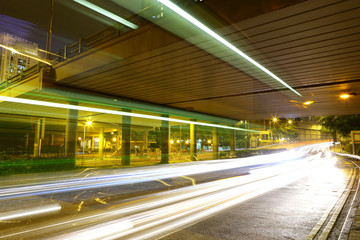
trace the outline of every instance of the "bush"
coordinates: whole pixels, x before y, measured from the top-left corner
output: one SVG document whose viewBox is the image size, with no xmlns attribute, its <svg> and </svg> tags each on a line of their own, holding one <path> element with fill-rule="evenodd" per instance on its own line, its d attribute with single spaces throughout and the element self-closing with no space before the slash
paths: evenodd
<svg viewBox="0 0 360 240">
<path fill-rule="evenodd" d="M 3 157 L 5 158 L 0 158 L 0 175 L 24 174 L 25 173 L 45 172 L 56 171 L 67 170 L 74 169 L 75 165 L 75 158 L 58 158 L 52 159 L 44 158 L 24 159 L 26 158 L 18 159 L 13 159 Z"/>
</svg>

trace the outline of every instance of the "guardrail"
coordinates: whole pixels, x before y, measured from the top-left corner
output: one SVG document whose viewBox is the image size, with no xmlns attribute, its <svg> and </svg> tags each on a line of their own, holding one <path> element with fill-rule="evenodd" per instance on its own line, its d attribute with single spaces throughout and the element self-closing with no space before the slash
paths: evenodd
<svg viewBox="0 0 360 240">
<path fill-rule="evenodd" d="M 133 29 L 118 23 L 113 26 L 108 27 L 103 30 L 84 38 L 80 38 L 79 41 L 70 45 L 65 45 L 64 49 L 60 50 L 57 54 L 51 55 L 51 59 L 48 60 L 53 64 L 64 61 L 77 55 L 87 50 L 109 41 L 118 37 L 125 33 L 132 31 Z M 40 70 L 46 64 L 40 64 L 40 63 L 36 65 L 5 81 L 0 84 L 0 89 L 7 87 L 11 84 L 19 82 L 23 79 L 39 72 Z M 139 15 L 135 14 L 125 19 L 127 20 L 139 26 L 139 27 L 144 25 L 150 22 Z M 181 4 L 185 7 L 189 7 L 197 3 L 191 1 L 184 0 Z M 150 8 L 144 11 L 154 11 Z M 46 57 L 49 58 L 49 55 Z"/>
<path fill-rule="evenodd" d="M 334 153 L 337 155 L 344 157 L 351 158 L 355 159 L 360 160 L 360 156 L 349 154 L 345 154 L 333 152 Z"/>
<path fill-rule="evenodd" d="M 123 25 L 119 23 L 112 26 L 108 27 L 103 30 L 89 36 L 85 38 L 80 38 L 78 42 L 70 45 L 66 45 L 63 50 L 62 50 L 57 54 L 63 56 L 63 58 L 58 58 L 57 61 L 59 62 L 75 56 L 89 49 L 91 49 L 99 45 L 109 41 L 118 37 L 125 33 L 130 32 L 132 29 Z M 145 24 L 149 22 L 137 15 L 134 15 L 126 19 L 139 26 L 143 26 Z"/>
<path fill-rule="evenodd" d="M 66 47 L 57 54 L 53 56 L 50 60 L 52 64 L 60 62 L 77 55 L 87 50 L 95 47 L 101 44 L 116 38 L 123 34 L 128 32 L 132 30 L 132 29 L 122 25 L 120 23 L 113 26 L 108 27 L 103 30 L 89 36 L 85 38 L 79 39 L 79 41 Z M 5 80 L 4 82 L 0 83 L 0 90 L 7 87 L 39 72 L 41 68 L 46 65 L 43 63 L 38 63 L 30 68 L 20 72 L 19 74 Z M 127 19 L 140 26 L 148 22 L 139 16 L 134 15 Z"/>
<path fill-rule="evenodd" d="M 0 83 L 0 89 L 6 88 L 7 87 L 15 83 L 17 83 L 28 77 L 40 72 L 41 68 L 46 65 L 45 64 L 39 62 L 39 63 L 29 68 L 24 71 L 22 70 L 19 74 L 14 76 L 10 78 L 5 80 L 4 82 Z"/>
</svg>

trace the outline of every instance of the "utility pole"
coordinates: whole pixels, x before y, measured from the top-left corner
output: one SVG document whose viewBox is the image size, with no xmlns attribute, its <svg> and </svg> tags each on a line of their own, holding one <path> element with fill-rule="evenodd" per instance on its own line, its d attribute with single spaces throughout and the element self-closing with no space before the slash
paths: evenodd
<svg viewBox="0 0 360 240">
<path fill-rule="evenodd" d="M 51 60 L 48 58 L 50 58 L 51 46 L 52 31 L 53 15 L 54 0 L 50 0 L 49 18 L 49 22 L 47 35 L 46 48 L 46 60 Z"/>
</svg>

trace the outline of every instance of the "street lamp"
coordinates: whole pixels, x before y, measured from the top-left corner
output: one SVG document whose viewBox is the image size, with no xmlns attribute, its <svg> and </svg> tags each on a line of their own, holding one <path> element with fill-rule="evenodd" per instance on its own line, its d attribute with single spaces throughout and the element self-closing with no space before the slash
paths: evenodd
<svg viewBox="0 0 360 240">
<path fill-rule="evenodd" d="M 340 98 L 346 100 L 344 99 L 348 99 L 350 96 L 350 94 L 344 93 L 345 94 L 341 94 L 340 97 Z"/>
<path fill-rule="evenodd" d="M 86 123 L 85 125 L 84 123 L 84 130 L 83 143 L 84 143 L 83 146 L 83 154 L 84 152 L 84 151 L 86 144 L 85 134 L 86 130 L 85 131 L 86 128 L 85 127 L 88 126 L 88 127 L 92 125 L 92 121 L 88 120 Z"/>
<path fill-rule="evenodd" d="M 273 127 L 271 123 L 272 121 L 274 124 L 275 126 L 275 124 L 278 120 L 278 118 L 277 117 L 273 117 L 272 120 L 271 122 L 270 120 L 270 126 L 271 136 L 270 140 L 271 138 L 271 143 L 275 143 L 274 142 L 273 129 L 272 131 Z"/>
</svg>

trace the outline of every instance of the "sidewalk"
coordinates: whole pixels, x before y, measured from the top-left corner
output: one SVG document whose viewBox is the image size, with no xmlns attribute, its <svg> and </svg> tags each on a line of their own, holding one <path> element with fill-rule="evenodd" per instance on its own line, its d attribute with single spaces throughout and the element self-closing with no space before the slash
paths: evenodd
<svg viewBox="0 0 360 240">
<path fill-rule="evenodd" d="M 355 193 L 356 195 L 354 199 L 355 199 L 352 208 L 356 209 L 355 211 L 355 215 L 349 217 L 351 218 L 352 217 L 352 223 L 350 228 L 350 232 L 348 238 L 350 240 L 359 240 L 360 238 L 360 202 L 358 188 Z M 360 161 L 360 156 L 348 154 L 346 153 L 338 153 L 341 152 L 341 149 L 335 147 L 333 152 L 337 155 L 356 161 Z M 347 201 L 353 201 L 352 199 L 348 199 Z M 360 165 L 359 163 L 355 163 L 359 165 Z"/>
</svg>

